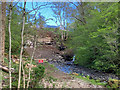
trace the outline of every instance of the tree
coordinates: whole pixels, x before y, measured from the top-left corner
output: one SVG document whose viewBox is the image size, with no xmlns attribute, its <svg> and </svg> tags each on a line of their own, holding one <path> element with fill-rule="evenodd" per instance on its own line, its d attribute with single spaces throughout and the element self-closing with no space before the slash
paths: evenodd
<svg viewBox="0 0 120 90">
<path fill-rule="evenodd" d="M 3 61 L 3 57 L 2 50 L 2 29 L 1 29 L 0 30 L 0 62 Z M 2 14 L 2 9 L 0 9 L 0 14 Z M 2 84 L 0 82 L 0 87 L 2 87 Z M 0 21 L 2 17 L 0 15 Z M 2 76 L 2 72 L 0 72 L 0 73 Z M 0 78 L 1 81 L 3 79 L 1 78 Z M 0 28 L 3 28 L 1 26 L 0 27 Z M 0 6 L 2 6 L 1 3 Z M 1 22 L 0 24 L 1 25 Z"/>
<path fill-rule="evenodd" d="M 8 25 L 9 37 L 9 75 L 10 83 L 9 81 L 10 87 L 11 88 L 12 88 L 11 83 L 12 83 L 11 74 L 11 21 L 12 9 L 12 2 L 11 2 L 9 10 L 9 20 Z"/>
<path fill-rule="evenodd" d="M 29 87 L 30 79 L 31 69 L 32 65 L 32 61 L 34 57 L 34 55 L 36 48 L 37 36 L 35 33 L 34 38 L 34 47 L 33 52 L 31 58 L 29 71 L 29 75 L 27 85 L 27 89 Z"/>
<path fill-rule="evenodd" d="M 5 28 L 6 24 L 5 26 L 6 13 L 6 2 L 2 2 L 2 59 L 1 59 L 4 63 L 4 57 L 5 45 Z"/>
<path fill-rule="evenodd" d="M 38 6 L 38 7 L 32 9 L 34 10 L 27 11 L 26 8 L 26 0 L 24 0 L 23 14 L 22 19 L 22 28 L 21 32 L 22 30 L 21 35 L 21 48 L 20 55 L 19 68 L 19 75 L 18 84 L 18 88 L 20 88 L 21 74 L 21 65 L 23 70 L 23 75 L 24 87 L 25 89 L 25 74 L 22 61 L 23 48 L 24 42 L 24 33 L 25 25 L 26 15 L 32 12 L 33 11 L 35 11 L 35 15 L 36 15 L 38 10 L 43 6 L 46 6 L 48 4 Z M 36 10 L 37 10 L 37 11 L 36 12 Z"/>
<path fill-rule="evenodd" d="M 65 31 L 62 31 L 66 29 L 67 23 L 67 16 L 65 10 L 67 9 L 68 3 L 60 2 L 58 3 L 54 2 L 52 8 L 53 11 L 55 15 L 54 17 L 56 18 L 56 21 L 55 21 L 58 26 L 58 22 L 60 25 L 60 29 L 62 29 L 61 32 L 61 39 L 64 40 L 65 40 L 66 35 Z"/>
<path fill-rule="evenodd" d="M 74 20 L 76 21 L 72 23 L 74 28 L 73 32 L 71 32 L 72 39 L 70 42 L 70 48 L 75 49 L 76 59 L 75 63 L 78 63 L 83 66 L 89 67 L 107 72 L 108 71 L 114 73 L 119 73 L 118 67 L 120 62 L 118 58 L 118 51 L 119 39 L 118 41 L 116 37 L 118 34 L 117 30 L 118 28 L 118 21 L 117 17 L 118 9 L 117 3 L 104 3 L 100 2 L 102 3 L 84 3 L 83 7 L 85 12 L 84 11 L 85 22 L 83 18 L 79 19 L 83 21 L 85 24 L 81 24 L 80 25 L 79 20 Z M 83 17 L 83 14 L 77 14 L 81 16 L 78 17 Z M 89 9 L 85 9 L 85 7 L 90 7 Z M 81 13 L 80 10 L 79 12 Z"/>
<path fill-rule="evenodd" d="M 19 75 L 18 84 L 18 88 L 20 88 L 20 84 L 21 74 L 21 66 L 22 60 L 23 48 L 23 39 L 24 29 L 25 21 L 25 17 L 26 11 L 25 13 L 26 4 L 26 0 L 24 0 L 24 4 L 23 13 L 23 17 L 22 21 L 23 19 L 22 23 L 22 27 L 21 40 L 22 40 L 21 43 L 21 47 L 20 56 L 19 69 Z"/>
</svg>

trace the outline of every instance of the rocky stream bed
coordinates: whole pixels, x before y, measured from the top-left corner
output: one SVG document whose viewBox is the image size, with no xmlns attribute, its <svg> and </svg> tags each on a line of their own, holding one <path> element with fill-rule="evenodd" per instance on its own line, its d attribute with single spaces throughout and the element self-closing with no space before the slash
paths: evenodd
<svg viewBox="0 0 120 90">
<path fill-rule="evenodd" d="M 71 61 L 66 61 L 63 59 L 59 60 L 48 60 L 49 63 L 52 64 L 61 71 L 63 71 L 65 73 L 70 73 L 68 74 L 73 73 L 78 73 L 78 74 L 83 76 L 84 77 L 89 76 L 90 79 L 100 80 L 102 82 L 107 82 L 110 78 L 113 79 L 120 79 L 119 77 L 113 74 L 106 73 L 92 69 L 87 68 L 73 64 Z M 71 64 L 68 64 L 69 63 Z"/>
</svg>

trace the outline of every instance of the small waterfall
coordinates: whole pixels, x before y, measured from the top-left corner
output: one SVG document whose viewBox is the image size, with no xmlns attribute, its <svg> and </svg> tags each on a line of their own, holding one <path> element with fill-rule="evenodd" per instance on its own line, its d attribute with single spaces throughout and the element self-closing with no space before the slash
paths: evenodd
<svg viewBox="0 0 120 90">
<path fill-rule="evenodd" d="M 74 54 L 72 62 L 76 61 L 75 60 L 75 56 Z"/>
</svg>

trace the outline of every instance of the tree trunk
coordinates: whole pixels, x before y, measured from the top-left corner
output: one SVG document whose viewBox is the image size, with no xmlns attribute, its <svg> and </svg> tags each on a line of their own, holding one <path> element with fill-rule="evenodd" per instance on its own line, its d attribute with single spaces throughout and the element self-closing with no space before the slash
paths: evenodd
<svg viewBox="0 0 120 90">
<path fill-rule="evenodd" d="M 3 63 L 4 61 L 4 57 L 5 45 L 5 28 L 6 24 L 5 26 L 6 13 L 6 2 L 2 2 L 2 59 L 1 59 Z"/>
<path fill-rule="evenodd" d="M 0 64 L 2 60 L 3 55 L 2 57 L 2 28 L 1 23 L 2 25 L 1 19 L 2 21 L 2 15 L 1 17 L 2 13 L 2 9 L 0 7 Z M 2 82 L 1 84 L 2 80 L 2 77 L 0 77 L 0 86 L 2 89 Z M 2 72 L 0 72 L 0 75 L 2 75 Z M 1 3 L 0 6 L 1 7 L 2 7 Z"/>
<path fill-rule="evenodd" d="M 12 83 L 11 80 L 12 82 L 11 77 L 11 21 L 12 9 L 12 4 L 11 2 L 10 6 L 9 10 L 10 8 L 9 13 L 9 18 L 8 25 L 9 37 L 9 82 L 10 88 L 12 88 L 11 83 Z"/>
<path fill-rule="evenodd" d="M 31 70 L 32 62 L 36 48 L 36 39 L 37 41 L 36 35 L 34 38 L 35 42 L 34 43 L 34 47 L 31 59 L 30 64 L 29 72 L 29 76 L 27 84 L 27 89 L 29 86 L 30 78 L 30 74 Z"/>
<path fill-rule="evenodd" d="M 66 41 L 68 38 L 68 34 L 69 30 L 67 30 L 66 33 Z"/>
<path fill-rule="evenodd" d="M 25 88 L 25 71 L 23 66 L 23 62 L 22 61 L 22 65 L 23 77 L 23 88 Z"/>
<path fill-rule="evenodd" d="M 119 64 L 118 62 L 118 67 L 120 67 L 120 0 L 118 3 L 118 27 L 117 31 L 118 33 L 117 37 L 118 43 L 117 47 L 118 49 L 118 60 Z"/>
<path fill-rule="evenodd" d="M 64 39 L 63 30 L 62 32 L 61 30 L 61 36 L 62 42 Z"/>
<path fill-rule="evenodd" d="M 22 60 L 23 48 L 23 37 L 24 31 L 25 19 L 25 10 L 26 4 L 26 0 L 24 0 L 24 5 L 23 12 L 24 10 L 23 15 L 22 27 L 21 40 L 22 40 L 21 43 L 21 48 L 20 55 L 19 68 L 19 75 L 18 84 L 18 88 L 20 88 L 20 84 L 21 76 L 21 64 Z"/>
</svg>

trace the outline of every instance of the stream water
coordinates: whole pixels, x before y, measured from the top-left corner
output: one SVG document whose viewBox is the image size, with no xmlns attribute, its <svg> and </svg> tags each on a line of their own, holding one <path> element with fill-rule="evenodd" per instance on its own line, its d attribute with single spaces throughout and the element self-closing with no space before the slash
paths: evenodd
<svg viewBox="0 0 120 90">
<path fill-rule="evenodd" d="M 53 64 L 54 64 L 55 67 L 61 71 L 63 71 L 65 73 L 70 73 L 68 74 L 75 72 L 73 73 L 78 73 L 80 75 L 85 76 L 89 76 L 91 80 L 92 79 L 96 79 L 94 80 L 98 79 L 102 82 L 108 81 L 110 78 L 115 79 L 120 79 L 120 78 L 117 78 L 119 77 L 113 74 L 106 73 L 99 71 L 95 71 L 97 70 L 87 68 L 80 66 L 74 65 L 73 63 L 75 59 L 75 56 L 74 56 L 72 61 L 69 62 L 65 61 L 67 62 L 63 61 L 62 62 L 60 61 L 55 62 L 57 61 L 51 61 L 48 63 Z"/>
</svg>

